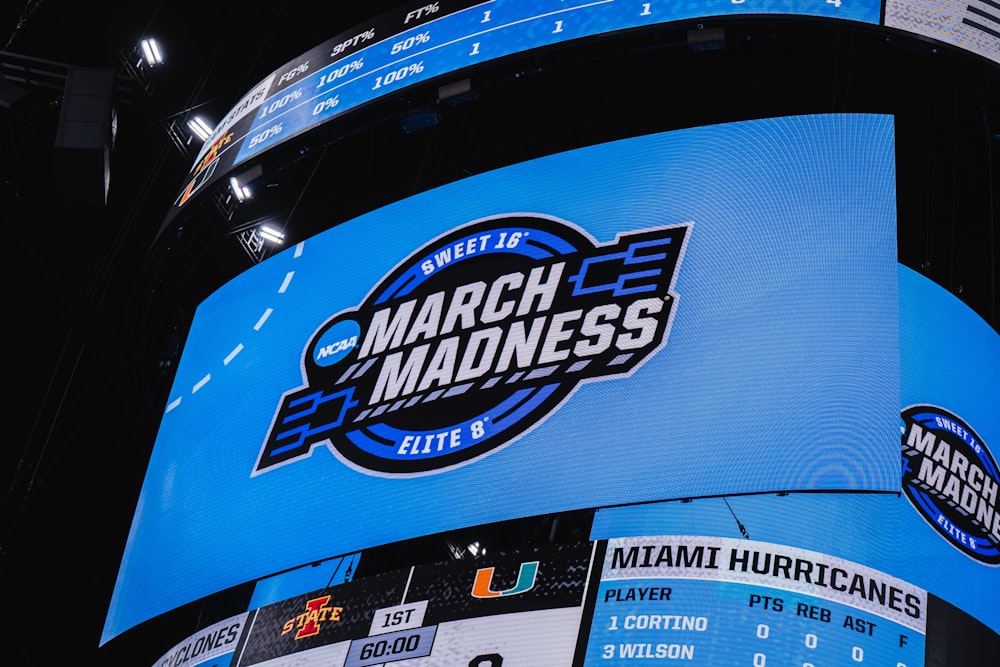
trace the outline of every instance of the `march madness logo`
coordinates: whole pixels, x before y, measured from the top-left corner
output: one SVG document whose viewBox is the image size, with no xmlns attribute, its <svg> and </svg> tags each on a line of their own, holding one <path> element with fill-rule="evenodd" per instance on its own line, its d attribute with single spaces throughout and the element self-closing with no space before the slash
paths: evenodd
<svg viewBox="0 0 1000 667">
<path fill-rule="evenodd" d="M 315 331 L 304 351 L 302 363 L 305 384 L 283 395 L 252 475 L 308 457 L 317 445 L 325 444 L 346 464 L 365 473 L 388 476 L 425 474 L 459 466 L 497 450 L 540 423 L 571 395 L 580 383 L 627 376 L 666 343 L 676 299 L 670 291 L 685 243 L 686 225 L 624 233 L 609 245 L 598 245 L 572 225 L 536 214 L 519 214 L 478 220 L 432 241 L 395 267 L 356 309 L 335 314 Z"/>
<path fill-rule="evenodd" d="M 992 565 L 1000 564 L 1000 505 L 997 500 L 1000 486 L 997 464 L 987 446 L 970 426 L 959 417 L 939 407 L 927 405 L 917 405 L 902 411 L 903 426 L 902 439 L 903 489 L 910 502 L 935 529 L 956 548 L 977 560 Z"/>
</svg>

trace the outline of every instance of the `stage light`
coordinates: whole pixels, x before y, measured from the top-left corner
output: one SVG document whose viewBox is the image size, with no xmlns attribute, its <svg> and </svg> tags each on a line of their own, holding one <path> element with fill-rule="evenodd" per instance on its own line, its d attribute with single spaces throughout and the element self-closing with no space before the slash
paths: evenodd
<svg viewBox="0 0 1000 667">
<path fill-rule="evenodd" d="M 141 41 L 140 45 L 146 64 L 150 66 L 158 65 L 163 63 L 162 55 L 159 49 L 157 42 L 151 38 L 146 38 Z"/>
<path fill-rule="evenodd" d="M 252 193 L 249 187 L 240 184 L 236 177 L 230 177 L 230 186 L 238 201 L 243 202 L 243 201 L 252 197 Z"/>
<path fill-rule="evenodd" d="M 279 244 L 283 243 L 284 235 L 281 233 L 265 225 L 260 227 L 259 231 L 259 235 L 265 240 L 275 244 Z"/>
<path fill-rule="evenodd" d="M 198 138 L 203 141 L 207 140 L 212 133 L 212 129 L 202 117 L 196 116 L 188 121 L 188 126 L 195 135 Z"/>
</svg>

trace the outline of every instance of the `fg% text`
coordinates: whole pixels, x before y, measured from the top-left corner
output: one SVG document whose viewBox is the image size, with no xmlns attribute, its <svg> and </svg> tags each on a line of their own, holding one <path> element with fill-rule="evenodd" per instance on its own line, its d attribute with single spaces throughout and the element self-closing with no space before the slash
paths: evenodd
<svg viewBox="0 0 1000 667">
<path fill-rule="evenodd" d="M 382 75 L 376 77 L 372 90 L 377 90 L 383 87 L 402 80 L 414 75 L 418 75 L 424 71 L 423 61 L 419 61 L 399 68 Z"/>
</svg>

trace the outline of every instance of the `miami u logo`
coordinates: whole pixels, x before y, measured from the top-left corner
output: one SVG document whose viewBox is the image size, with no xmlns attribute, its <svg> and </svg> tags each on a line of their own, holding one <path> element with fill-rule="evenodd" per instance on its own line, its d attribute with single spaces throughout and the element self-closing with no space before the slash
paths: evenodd
<svg viewBox="0 0 1000 667">
<path fill-rule="evenodd" d="M 502 591 L 495 591 L 491 589 L 494 567 L 482 568 L 477 571 L 471 595 L 476 598 L 490 598 L 515 595 L 526 592 L 534 587 L 539 561 L 521 563 L 517 581 L 513 587 Z"/>
</svg>

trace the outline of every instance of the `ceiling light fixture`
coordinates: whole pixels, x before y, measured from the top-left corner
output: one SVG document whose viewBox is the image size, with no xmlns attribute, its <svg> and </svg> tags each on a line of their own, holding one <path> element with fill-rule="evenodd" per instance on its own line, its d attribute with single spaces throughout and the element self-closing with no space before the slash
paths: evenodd
<svg viewBox="0 0 1000 667">
<path fill-rule="evenodd" d="M 202 117 L 196 116 L 188 121 L 188 126 L 192 131 L 196 137 L 203 141 L 207 140 L 211 135 L 212 129 Z"/>
<path fill-rule="evenodd" d="M 252 193 L 248 186 L 242 186 L 235 176 L 230 178 L 230 186 L 238 201 L 242 202 L 252 197 Z"/>
<path fill-rule="evenodd" d="M 260 227 L 259 232 L 260 235 L 263 239 L 275 244 L 279 244 L 283 243 L 284 238 L 283 234 L 265 225 Z"/>
<path fill-rule="evenodd" d="M 162 55 L 159 49 L 157 42 L 151 38 L 147 38 L 142 40 L 140 44 L 146 63 L 151 66 L 161 64 L 163 63 Z"/>
</svg>

